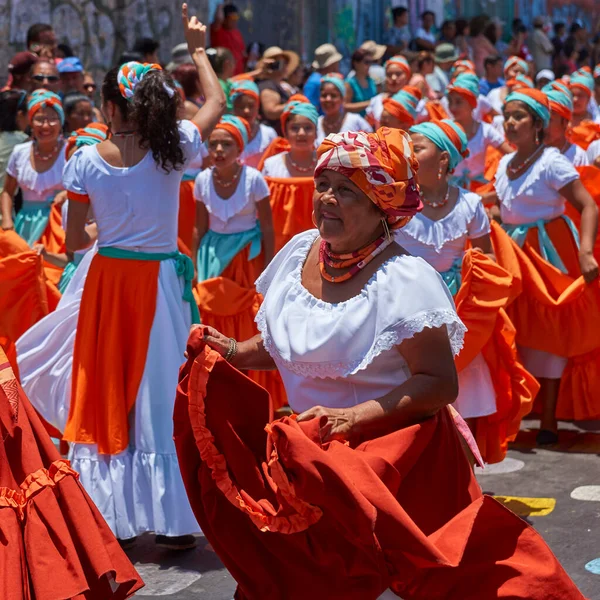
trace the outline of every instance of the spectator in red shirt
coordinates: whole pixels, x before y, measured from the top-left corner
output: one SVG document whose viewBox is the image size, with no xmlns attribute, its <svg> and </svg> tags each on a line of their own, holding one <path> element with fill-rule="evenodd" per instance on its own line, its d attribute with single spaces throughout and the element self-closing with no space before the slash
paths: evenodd
<svg viewBox="0 0 600 600">
<path fill-rule="evenodd" d="M 236 75 L 244 72 L 245 51 L 245 43 L 241 33 L 238 28 L 239 14 L 237 7 L 231 4 L 226 5 L 220 4 L 216 10 L 214 20 L 211 26 L 211 45 L 214 47 L 223 47 L 229 49 L 233 54 L 235 61 L 235 73 Z"/>
</svg>

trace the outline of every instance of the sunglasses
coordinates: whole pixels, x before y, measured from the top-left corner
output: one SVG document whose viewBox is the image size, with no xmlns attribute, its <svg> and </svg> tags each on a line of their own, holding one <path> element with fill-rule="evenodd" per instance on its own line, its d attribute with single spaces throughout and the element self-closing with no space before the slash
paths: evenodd
<svg viewBox="0 0 600 600">
<path fill-rule="evenodd" d="M 59 77 L 55 75 L 49 75 L 37 74 L 32 76 L 32 79 L 37 82 L 42 82 L 47 81 L 51 83 L 54 83 L 59 81 Z"/>
<path fill-rule="evenodd" d="M 47 122 L 49 126 L 55 126 L 61 122 L 58 118 L 38 117 L 37 116 L 33 118 L 32 122 L 33 124 L 39 126 L 43 126 L 45 122 L 46 124 Z"/>
</svg>

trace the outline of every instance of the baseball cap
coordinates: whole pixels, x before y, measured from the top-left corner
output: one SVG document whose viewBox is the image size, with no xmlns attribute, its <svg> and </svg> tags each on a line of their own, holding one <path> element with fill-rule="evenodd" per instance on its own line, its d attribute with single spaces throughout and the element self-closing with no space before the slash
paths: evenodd
<svg viewBox="0 0 600 600">
<path fill-rule="evenodd" d="M 16 54 L 12 57 L 8 65 L 8 70 L 11 75 L 25 75 L 38 60 L 38 56 L 37 55 L 27 51 L 23 51 Z"/>
<path fill-rule="evenodd" d="M 79 58 L 75 57 L 67 57 L 57 64 L 57 69 L 59 73 L 70 73 L 83 72 L 84 70 L 83 66 Z"/>
</svg>

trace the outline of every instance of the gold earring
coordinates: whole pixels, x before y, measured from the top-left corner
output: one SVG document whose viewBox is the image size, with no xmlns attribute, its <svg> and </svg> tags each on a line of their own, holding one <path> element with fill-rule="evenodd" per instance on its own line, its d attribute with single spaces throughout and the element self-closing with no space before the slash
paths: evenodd
<svg viewBox="0 0 600 600">
<path fill-rule="evenodd" d="M 440 180 L 441 180 L 442 176 L 442 168 L 441 165 L 438 171 L 437 179 Z"/>
<path fill-rule="evenodd" d="M 318 228 L 318 226 L 316 220 L 315 213 L 316 212 L 312 211 L 311 217 L 313 225 L 316 227 L 314 228 Z"/>
<path fill-rule="evenodd" d="M 384 217 L 381 221 L 382 221 L 382 224 L 384 231 L 385 238 L 391 241 L 392 237 L 387 220 L 388 219 Z"/>
<path fill-rule="evenodd" d="M 540 132 L 538 129 L 536 132 L 536 144 L 539 146 L 541 142 L 540 141 Z"/>
</svg>

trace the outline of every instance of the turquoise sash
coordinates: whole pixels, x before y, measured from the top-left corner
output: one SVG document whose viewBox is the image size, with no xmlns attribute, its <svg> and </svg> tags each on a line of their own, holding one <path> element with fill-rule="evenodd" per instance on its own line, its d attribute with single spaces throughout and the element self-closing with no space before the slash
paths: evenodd
<svg viewBox="0 0 600 600">
<path fill-rule="evenodd" d="M 260 254 L 262 236 L 258 221 L 256 226 L 250 230 L 238 233 L 229 234 L 217 233 L 209 229 L 202 238 L 197 257 L 198 281 L 203 281 L 220 276 L 236 255 L 250 244 L 249 261 L 255 258 Z"/>
<path fill-rule="evenodd" d="M 43 202 L 24 201 L 21 209 L 17 214 L 14 221 L 14 226 L 15 232 L 19 235 L 31 246 L 38 242 L 48 225 L 51 206 L 57 193 L 55 192 Z"/>
<path fill-rule="evenodd" d="M 503 227 L 510 237 L 522 248 L 526 240 L 529 230 L 533 228 L 537 228 L 538 234 L 538 240 L 541 256 L 548 262 L 565 274 L 568 272 L 561 259 L 559 254 L 551 240 L 546 230 L 545 226 L 549 221 L 540 220 L 531 223 L 518 225 L 512 225 L 504 224 Z M 579 248 L 580 243 L 578 231 L 572 221 L 565 215 L 560 216 L 567 224 L 573 235 L 577 245 Z"/>
<path fill-rule="evenodd" d="M 482 175 L 478 175 L 474 177 L 470 176 L 471 171 L 467 169 L 463 169 L 460 175 L 451 175 L 448 181 L 450 186 L 451 185 L 459 187 L 469 190 L 470 188 L 470 183 L 473 181 L 484 184 L 489 183 L 489 181 Z"/>
<path fill-rule="evenodd" d="M 183 296 L 183 300 L 189 303 L 191 308 L 192 323 L 200 323 L 200 319 L 199 310 L 192 292 L 192 282 L 194 278 L 194 269 L 192 261 L 189 257 L 179 252 L 163 253 L 148 253 L 112 247 L 103 247 L 98 249 L 98 254 L 110 258 L 145 261 L 156 261 L 175 260 L 177 275 L 184 278 L 185 284 Z"/>
<path fill-rule="evenodd" d="M 453 297 L 455 297 L 459 290 L 462 283 L 462 258 L 458 258 L 453 264 L 449 270 L 440 273 L 449 290 Z"/>
</svg>

